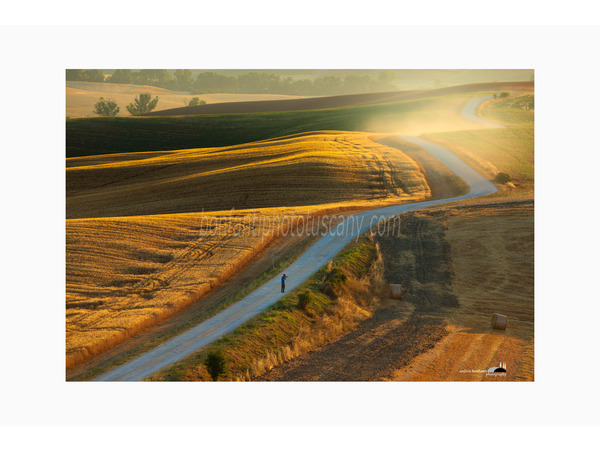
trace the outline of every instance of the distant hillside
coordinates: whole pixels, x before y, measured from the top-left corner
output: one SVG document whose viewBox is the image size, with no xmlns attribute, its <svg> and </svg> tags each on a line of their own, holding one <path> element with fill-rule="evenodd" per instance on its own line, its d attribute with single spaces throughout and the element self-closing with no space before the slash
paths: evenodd
<svg viewBox="0 0 600 450">
<path fill-rule="evenodd" d="M 464 93 L 488 90 L 501 90 L 512 91 L 529 90 L 533 88 L 533 82 L 523 82 L 480 83 L 429 90 L 388 92 L 344 95 L 324 97 L 318 97 L 284 100 L 277 100 L 254 102 L 237 102 L 191 106 L 151 112 L 143 115 L 150 116 L 185 115 L 273 112 L 308 110 L 370 105 L 395 102 L 399 101 L 460 93 Z"/>
<path fill-rule="evenodd" d="M 326 96 L 388 91 L 432 89 L 474 83 L 532 81 L 534 77 L 534 69 L 329 69 L 325 68 L 313 69 L 218 69 L 142 69 L 138 70 L 120 69 L 67 70 L 66 77 L 68 81 L 85 81 L 159 86 L 163 88 L 191 93 L 221 93 L 276 94 L 310 96 Z"/>
<path fill-rule="evenodd" d="M 197 109 L 187 109 L 187 115 L 168 115 L 164 112 L 151 116 L 104 118 L 72 119 L 66 121 L 66 157 L 72 157 L 116 153 L 146 152 L 233 145 L 274 138 L 304 132 L 325 130 L 363 131 L 381 133 L 417 134 L 483 127 L 461 116 L 460 112 L 469 98 L 508 90 L 520 92 L 533 92 L 533 82 L 518 83 L 492 83 L 460 86 L 430 91 L 383 93 L 307 99 L 280 102 L 276 101 L 236 103 L 202 106 L 223 108 L 230 113 L 246 107 L 252 111 L 244 114 L 212 113 L 199 114 Z M 302 109 L 312 107 L 325 109 Z M 285 110 L 273 111 L 275 107 Z M 178 111 L 171 114 L 182 114 Z"/>
<path fill-rule="evenodd" d="M 223 102 L 236 102 L 274 100 L 302 98 L 297 96 L 270 94 L 213 93 L 207 94 L 191 94 L 187 92 L 174 91 L 154 86 L 95 82 L 67 81 L 66 86 L 66 118 L 82 118 L 99 117 L 94 112 L 94 106 L 101 97 L 115 101 L 120 109 L 118 116 L 125 117 L 131 117 L 125 106 L 131 103 L 141 93 L 150 93 L 154 96 L 159 96 L 157 111 L 173 109 L 186 105 L 192 98 L 197 97 L 209 104 Z"/>
</svg>

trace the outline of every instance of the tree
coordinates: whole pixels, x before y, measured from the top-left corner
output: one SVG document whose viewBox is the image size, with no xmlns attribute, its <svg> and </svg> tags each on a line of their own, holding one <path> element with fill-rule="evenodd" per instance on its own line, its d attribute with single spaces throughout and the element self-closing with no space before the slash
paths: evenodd
<svg viewBox="0 0 600 450">
<path fill-rule="evenodd" d="M 198 74 L 193 85 L 194 93 L 224 92 L 228 91 L 233 92 L 236 90 L 236 78 L 218 74 L 215 72 L 203 72 Z"/>
<path fill-rule="evenodd" d="M 291 86 L 290 94 L 301 95 L 310 95 L 313 91 L 313 81 L 309 79 L 300 79 L 293 82 Z"/>
<path fill-rule="evenodd" d="M 380 72 L 377 80 L 376 85 L 377 90 L 384 91 L 392 91 L 397 89 L 395 82 L 397 78 L 397 73 L 393 70 L 385 70 Z"/>
<path fill-rule="evenodd" d="M 506 173 L 502 172 L 499 172 L 495 177 L 495 181 L 499 183 L 505 184 L 511 181 L 512 179 L 510 175 Z"/>
<path fill-rule="evenodd" d="M 156 106 L 158 102 L 158 96 L 151 100 L 151 93 L 142 93 L 134 99 L 134 102 L 126 106 L 126 108 L 131 115 L 137 115 L 146 113 L 152 111 Z"/>
<path fill-rule="evenodd" d="M 175 69 L 175 74 L 176 86 L 178 90 L 187 91 L 191 89 L 192 85 L 193 76 L 191 70 L 187 69 Z"/>
<path fill-rule="evenodd" d="M 186 106 L 193 106 L 202 105 L 206 104 L 206 101 L 198 99 L 200 98 L 198 97 L 194 97 L 188 102 L 186 102 Z"/>
<path fill-rule="evenodd" d="M 314 93 L 318 95 L 335 95 L 341 93 L 342 89 L 342 79 L 336 76 L 326 76 L 324 77 L 316 78 L 313 85 L 314 89 Z"/>
<path fill-rule="evenodd" d="M 297 307 L 305 312 L 309 312 L 309 307 L 313 301 L 313 298 L 311 292 L 307 289 L 298 295 L 298 300 Z"/>
<path fill-rule="evenodd" d="M 132 72 L 132 79 L 134 84 L 140 84 L 158 86 L 166 87 L 173 79 L 173 78 L 169 71 L 165 69 L 142 69 L 137 72 Z"/>
<path fill-rule="evenodd" d="M 66 69 L 66 77 L 67 81 L 77 81 L 100 82 L 104 82 L 104 74 L 101 70 L 97 69 L 84 70 L 80 69 Z"/>
<path fill-rule="evenodd" d="M 116 83 L 127 84 L 132 83 L 133 79 L 133 75 L 132 70 L 128 69 L 116 69 L 112 75 L 108 80 L 108 81 L 112 83 Z"/>
<path fill-rule="evenodd" d="M 219 349 L 209 351 L 205 363 L 205 364 L 209 373 L 214 381 L 217 381 L 220 375 L 224 374 L 227 370 L 227 366 L 225 357 L 223 351 Z"/>
<path fill-rule="evenodd" d="M 119 108 L 115 102 L 109 99 L 106 102 L 103 97 L 100 97 L 98 102 L 95 104 L 95 108 L 94 113 L 106 117 L 112 117 L 116 116 L 119 112 Z"/>
<path fill-rule="evenodd" d="M 264 93 L 276 91 L 280 84 L 280 78 L 278 75 L 260 72 L 251 72 L 237 76 L 237 80 L 239 92 L 246 93 Z"/>
<path fill-rule="evenodd" d="M 67 69 L 66 72 L 66 80 L 69 81 L 81 81 L 83 76 L 83 70 L 81 69 Z"/>
<path fill-rule="evenodd" d="M 171 83 L 175 80 L 174 79 L 171 73 L 166 69 L 156 69 L 155 71 L 156 83 L 157 86 L 162 86 L 166 87 Z"/>
<path fill-rule="evenodd" d="M 82 74 L 82 77 L 84 81 L 95 82 L 103 82 L 104 80 L 104 74 L 101 70 L 97 69 L 92 69 L 90 70 L 84 70 Z"/>
<path fill-rule="evenodd" d="M 346 76 L 343 82 L 344 92 L 349 94 L 362 93 L 372 91 L 373 80 L 367 75 L 360 75 L 352 74 Z"/>
</svg>

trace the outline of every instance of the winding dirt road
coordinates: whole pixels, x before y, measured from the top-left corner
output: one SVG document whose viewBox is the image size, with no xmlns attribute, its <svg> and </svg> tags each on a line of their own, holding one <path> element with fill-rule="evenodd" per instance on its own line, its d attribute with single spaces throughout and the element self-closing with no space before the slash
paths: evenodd
<svg viewBox="0 0 600 450">
<path fill-rule="evenodd" d="M 379 222 L 399 214 L 441 204 L 487 195 L 496 192 L 496 187 L 481 175 L 448 150 L 418 137 L 410 136 L 401 136 L 405 140 L 422 147 L 466 182 L 470 189 L 468 193 L 462 196 L 388 207 L 373 210 L 352 216 L 322 237 L 284 271 L 290 275 L 286 283 L 288 292 L 293 290 L 329 261 L 354 238 Z M 280 281 L 282 272 L 238 302 L 213 317 L 140 356 L 94 379 L 94 381 L 139 381 L 159 370 L 168 366 L 200 349 L 226 334 L 276 302 L 284 296 L 280 291 Z M 482 97 L 469 101 L 462 112 L 463 116 L 472 118 L 481 123 L 482 119 L 477 118 L 476 111 L 479 105 L 490 97 Z M 486 125 L 497 127 L 499 125 L 484 121 Z"/>
</svg>

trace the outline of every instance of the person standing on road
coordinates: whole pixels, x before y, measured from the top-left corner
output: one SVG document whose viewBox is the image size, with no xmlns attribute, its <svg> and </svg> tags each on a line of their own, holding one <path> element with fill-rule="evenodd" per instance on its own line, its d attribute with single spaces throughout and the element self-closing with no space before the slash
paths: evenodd
<svg viewBox="0 0 600 450">
<path fill-rule="evenodd" d="M 285 281 L 288 275 L 284 274 L 281 279 L 281 292 L 284 293 L 285 291 Z"/>
</svg>

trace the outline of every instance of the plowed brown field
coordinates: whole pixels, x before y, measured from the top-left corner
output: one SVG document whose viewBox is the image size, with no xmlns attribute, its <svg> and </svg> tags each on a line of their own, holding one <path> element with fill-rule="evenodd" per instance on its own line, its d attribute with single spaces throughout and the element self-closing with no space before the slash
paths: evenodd
<svg viewBox="0 0 600 450">
<path fill-rule="evenodd" d="M 498 82 L 494 83 L 479 83 L 428 90 L 402 91 L 341 95 L 326 97 L 312 97 L 296 99 L 249 102 L 236 102 L 216 104 L 210 104 L 187 107 L 181 107 L 169 110 L 154 111 L 145 115 L 152 116 L 243 113 L 266 112 L 297 111 L 371 105 L 440 96 L 481 91 L 496 91 L 500 90 L 521 91 L 527 92 L 533 89 L 533 82 Z"/>
<path fill-rule="evenodd" d="M 393 380 L 398 381 L 534 381 L 533 199 L 514 199 L 504 200 L 475 200 L 457 207 L 446 207 L 414 214 L 417 219 L 409 224 L 403 246 L 397 247 L 392 238 L 381 241 L 388 282 L 397 282 L 408 273 L 418 284 L 407 285 L 409 292 L 402 301 L 388 300 L 373 316 L 336 341 L 275 368 L 259 379 L 275 381 Z M 492 329 L 490 323 L 493 312 L 509 316 L 508 328 L 504 331 Z M 487 369 L 506 364 L 506 373 L 490 375 Z M 440 251 L 445 245 L 440 236 L 449 244 L 448 251 Z"/>
</svg>

